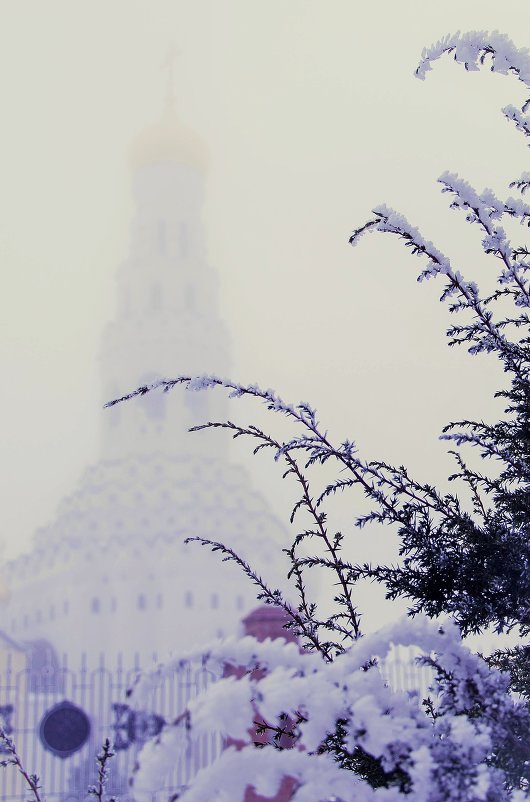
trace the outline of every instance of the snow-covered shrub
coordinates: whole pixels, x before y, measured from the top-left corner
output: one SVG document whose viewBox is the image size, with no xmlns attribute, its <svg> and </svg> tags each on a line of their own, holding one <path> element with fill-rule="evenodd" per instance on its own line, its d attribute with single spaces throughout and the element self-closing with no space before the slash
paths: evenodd
<svg viewBox="0 0 530 802">
<path fill-rule="evenodd" d="M 187 802 L 239 802 L 250 783 L 264 796 L 275 795 L 282 776 L 292 776 L 295 802 L 399 800 L 405 797 L 418 802 L 503 802 L 527 799 L 530 794 L 530 647 L 498 652 L 486 661 L 472 654 L 461 642 L 461 636 L 494 625 L 498 631 L 518 627 L 522 637 L 530 633 L 530 396 L 529 363 L 530 250 L 524 245 L 512 245 L 501 223 L 505 217 L 530 226 L 530 207 L 519 199 L 499 200 L 490 189 L 479 193 L 457 175 L 446 173 L 439 179 L 452 205 L 480 230 L 483 252 L 500 263 L 497 291 L 483 297 L 475 282 L 466 280 L 447 258 L 400 214 L 382 205 L 373 210 L 374 217 L 351 234 L 352 245 L 371 230 L 394 234 L 427 263 L 418 280 L 439 276 L 446 282 L 441 298 L 464 320 L 448 329 L 450 345 L 467 344 L 470 354 L 489 353 L 499 358 L 510 385 L 496 394 L 507 400 L 506 418 L 494 424 L 465 420 L 448 424 L 441 438 L 453 443 L 457 470 L 450 480 L 462 482 L 471 500 L 468 510 L 460 499 L 412 478 L 405 468 L 361 459 L 352 440 L 333 445 L 309 404 L 287 405 L 275 392 L 207 376 L 161 380 L 110 403 L 183 384 L 194 391 L 223 387 L 233 396 L 253 397 L 298 426 L 298 434 L 286 441 L 251 425 L 211 421 L 195 429 L 219 427 L 252 441 L 256 450 L 271 450 L 301 491 L 290 522 L 304 518 L 286 552 L 291 564 L 289 576 L 298 593 L 298 605 L 292 605 L 235 552 L 223 544 L 192 537 L 237 563 L 259 588 L 259 598 L 284 608 L 304 650 L 280 641 L 260 643 L 250 638 L 213 645 L 203 659 L 207 663 L 257 666 L 269 672 L 258 682 L 249 674 L 219 681 L 143 750 L 134 785 L 137 799 L 148 798 L 179 751 L 188 747 L 190 735 L 215 729 L 233 738 L 245 740 L 257 719 L 271 736 L 265 748 L 228 748 L 213 765 L 202 771 L 180 797 Z M 342 556 L 344 533 L 329 529 L 325 507 L 336 493 L 360 488 L 371 508 L 355 520 L 360 528 L 371 522 L 396 525 L 400 536 L 402 563 L 398 566 L 352 564 Z M 475 33 L 448 37 L 424 53 L 416 75 L 422 79 L 433 61 L 448 51 L 470 71 L 488 63 L 493 71 L 514 74 L 530 89 L 530 55 L 499 34 Z M 361 636 L 361 617 L 351 594 L 356 581 L 368 578 L 385 584 L 388 598 L 408 597 L 412 617 L 373 636 Z M 419 647 L 423 663 L 432 667 L 434 678 L 428 699 L 396 692 L 386 685 L 379 667 L 393 644 Z M 307 571 L 332 571 L 337 589 L 334 613 L 323 616 L 305 586 Z M 494 459 L 499 470 L 484 474 L 467 465 L 461 447 L 476 446 L 484 459 Z M 502 111 L 526 137 L 530 135 L 529 100 L 520 109 L 509 106 Z M 316 481 L 330 466 L 340 475 L 317 489 Z M 510 184 L 524 192 L 530 185 L 530 172 Z M 140 696 L 154 678 L 145 676 L 134 692 Z M 426 617 L 450 615 L 455 623 L 430 622 Z"/>
<path fill-rule="evenodd" d="M 216 730 L 234 739 L 246 740 L 256 720 L 266 722 L 271 736 L 269 746 L 257 750 L 253 745 L 225 750 L 213 765 L 201 771 L 188 789 L 178 798 L 183 802 L 242 802 L 246 787 L 252 785 L 260 795 L 275 796 L 284 775 L 293 778 L 295 802 L 402 800 L 440 802 L 523 800 L 524 792 L 510 789 L 521 786 L 521 768 L 529 756 L 530 710 L 508 694 L 509 677 L 490 667 L 462 644 L 457 626 L 450 622 L 440 627 L 424 617 L 413 620 L 407 618 L 372 635 L 361 638 L 332 660 L 318 651 L 300 651 L 295 644 L 280 640 L 260 642 L 250 637 L 217 643 L 203 653 L 188 654 L 182 659 L 199 658 L 214 671 L 225 665 L 248 665 L 249 672 L 239 679 L 232 677 L 219 680 L 193 702 L 184 715 L 144 748 L 134 786 L 135 798 L 147 801 L 178 755 L 190 747 L 190 737 Z M 431 695 L 423 701 L 417 695 L 394 692 L 383 679 L 377 663 L 388 655 L 392 644 L 421 646 L 421 659 L 435 669 Z M 162 673 L 177 670 L 180 660 L 143 677 L 135 689 L 135 701 L 140 705 Z M 293 748 L 274 748 L 274 734 L 290 736 Z M 268 671 L 263 679 L 253 680 L 249 670 L 259 667 Z M 285 731 L 285 716 L 292 722 Z M 530 779 L 529 765 L 523 779 Z"/>
</svg>

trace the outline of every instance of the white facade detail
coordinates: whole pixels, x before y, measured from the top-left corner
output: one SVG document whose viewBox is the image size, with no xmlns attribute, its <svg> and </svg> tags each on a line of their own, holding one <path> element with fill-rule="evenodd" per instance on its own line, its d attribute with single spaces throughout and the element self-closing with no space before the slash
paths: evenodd
<svg viewBox="0 0 530 802">
<path fill-rule="evenodd" d="M 237 631 L 241 618 L 256 605 L 256 589 L 235 565 L 223 564 L 219 556 L 195 544 L 184 545 L 185 537 L 200 536 L 228 543 L 257 565 L 270 565 L 272 585 L 278 586 L 278 575 L 271 558 L 283 540 L 282 528 L 260 495 L 253 491 L 244 470 L 227 463 L 225 438 L 186 432 L 191 424 L 227 418 L 227 402 L 221 391 L 188 392 L 179 388 L 169 393 L 157 392 L 104 411 L 101 460 L 86 470 L 72 494 L 61 503 L 55 522 L 36 533 L 32 552 L 9 563 L 3 570 L 10 593 L 3 605 L 3 629 L 19 642 L 46 639 L 59 656 L 65 652 L 72 667 L 84 653 L 131 656 L 138 653 L 143 664 L 219 635 Z M 230 376 L 230 345 L 218 305 L 217 276 L 208 264 L 202 215 L 207 157 L 201 141 L 178 121 L 170 99 L 161 121 L 143 134 L 132 147 L 134 210 L 128 254 L 117 271 L 118 293 L 116 316 L 104 333 L 101 352 L 102 403 L 161 377 L 206 373 Z"/>
</svg>

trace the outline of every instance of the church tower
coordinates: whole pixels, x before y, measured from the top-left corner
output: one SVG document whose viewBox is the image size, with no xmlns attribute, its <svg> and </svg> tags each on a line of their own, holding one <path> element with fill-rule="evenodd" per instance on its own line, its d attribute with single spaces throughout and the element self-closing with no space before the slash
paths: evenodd
<svg viewBox="0 0 530 802">
<path fill-rule="evenodd" d="M 221 564 L 219 556 L 184 539 L 197 536 L 227 544 L 250 563 L 267 569 L 271 586 L 280 586 L 277 558 L 284 540 L 283 529 L 260 494 L 252 489 L 244 469 L 227 462 L 226 439 L 186 432 L 190 426 L 209 420 L 226 420 L 227 402 L 221 391 L 192 392 L 177 388 L 170 393 L 154 392 L 102 411 L 103 430 L 101 459 L 86 470 L 72 493 L 60 505 L 54 522 L 36 532 L 33 551 L 5 566 L 12 594 L 3 607 L 4 628 L 19 641 L 46 639 L 59 654 L 67 653 L 69 666 L 79 665 L 83 653 L 130 660 L 137 653 L 141 665 L 149 663 L 154 653 L 161 657 L 236 631 L 242 618 L 256 605 L 256 589 L 234 564 Z M 135 140 L 131 154 L 134 211 L 127 254 L 118 270 L 117 314 L 104 332 L 101 349 L 102 403 L 161 377 L 204 373 L 230 375 L 230 348 L 219 305 L 217 276 L 208 264 L 203 214 L 208 157 L 200 137 L 187 128 L 176 111 L 171 76 L 168 95 L 162 117 Z"/>
<path fill-rule="evenodd" d="M 210 373 L 225 376 L 230 374 L 228 335 L 219 311 L 217 274 L 207 264 L 206 235 L 202 217 L 208 164 L 207 149 L 200 137 L 186 127 L 177 114 L 170 72 L 170 81 L 164 110 L 159 120 L 135 139 L 130 154 L 134 208 L 128 253 L 118 271 L 118 305 L 115 318 L 104 333 L 101 351 L 103 397 L 105 402 L 143 384 L 178 375 Z M 103 455 L 112 459 L 132 453 L 173 452 L 185 446 L 186 450 L 212 449 L 212 439 L 186 435 L 188 427 L 213 418 L 226 418 L 226 402 L 221 393 L 195 393 L 182 391 L 169 394 L 152 393 L 125 408 L 119 405 L 105 411 L 103 425 Z"/>
</svg>

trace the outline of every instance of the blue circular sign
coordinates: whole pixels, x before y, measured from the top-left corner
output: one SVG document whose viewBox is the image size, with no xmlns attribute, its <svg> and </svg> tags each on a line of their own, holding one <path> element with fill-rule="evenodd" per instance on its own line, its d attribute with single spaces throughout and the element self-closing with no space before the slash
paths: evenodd
<svg viewBox="0 0 530 802">
<path fill-rule="evenodd" d="M 39 733 L 40 739 L 44 747 L 58 757 L 66 758 L 78 751 L 88 740 L 90 733 L 90 722 L 88 717 L 82 709 L 65 700 L 53 707 L 45 713 L 41 721 Z"/>
</svg>

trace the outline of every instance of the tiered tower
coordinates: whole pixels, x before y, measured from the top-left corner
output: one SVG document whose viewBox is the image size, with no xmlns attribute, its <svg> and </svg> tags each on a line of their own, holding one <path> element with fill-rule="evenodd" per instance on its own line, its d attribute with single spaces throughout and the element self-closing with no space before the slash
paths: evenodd
<svg viewBox="0 0 530 802">
<path fill-rule="evenodd" d="M 142 133 L 132 145 L 131 160 L 135 209 L 128 254 L 118 272 L 118 309 L 114 320 L 104 335 L 101 353 L 104 400 L 108 400 L 140 384 L 152 382 L 157 378 L 180 374 L 213 372 L 227 376 L 230 366 L 228 336 L 219 311 L 217 274 L 207 264 L 206 239 L 202 218 L 208 158 L 206 148 L 200 138 L 185 127 L 178 118 L 173 97 L 169 95 L 162 118 Z M 103 452 L 106 457 L 123 456 L 128 453 L 175 452 L 175 443 L 181 443 L 185 431 L 192 425 L 214 416 L 225 416 L 224 398 L 218 393 L 176 393 L 174 398 L 158 393 L 145 396 L 142 402 L 127 408 L 116 406 L 104 415 Z M 186 448 L 209 453 L 212 445 L 203 438 L 186 438 Z"/>
<path fill-rule="evenodd" d="M 256 605 L 256 590 L 234 565 L 221 565 L 218 555 L 183 540 L 195 535 L 226 542 L 260 567 L 267 565 L 273 585 L 279 584 L 274 561 L 281 548 L 282 530 L 262 497 L 251 489 L 244 469 L 228 464 L 224 439 L 186 433 L 191 424 L 226 417 L 224 395 L 210 390 L 198 393 L 178 389 L 170 393 L 155 392 L 102 412 L 103 430 L 101 460 L 85 472 L 73 493 L 60 505 L 56 521 L 37 532 L 32 552 L 6 565 L 6 576 L 11 592 L 3 611 L 4 629 L 19 642 L 45 638 L 59 654 L 67 652 L 71 666 L 80 660 L 81 653 L 131 656 L 136 652 L 144 664 L 155 652 L 160 657 L 223 633 L 235 632 L 243 616 Z M 101 351 L 102 399 L 107 401 L 155 378 L 186 373 L 228 375 L 231 351 L 219 309 L 216 275 L 207 264 L 206 239 L 202 217 L 208 159 L 204 143 L 179 120 L 171 90 L 161 119 L 134 141 L 131 160 L 135 209 L 128 252 L 118 271 L 118 301 L 115 317 L 104 333 Z"/>
</svg>

